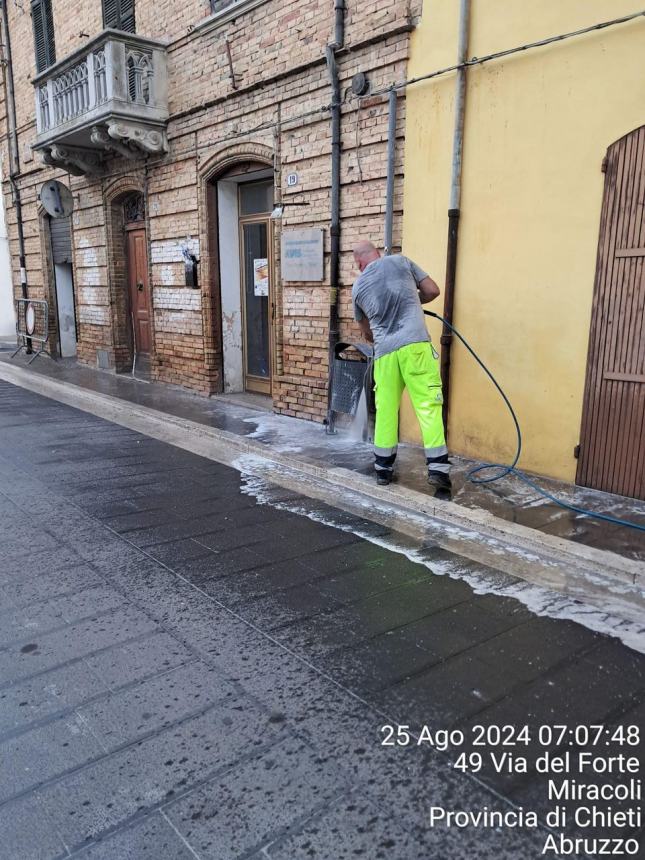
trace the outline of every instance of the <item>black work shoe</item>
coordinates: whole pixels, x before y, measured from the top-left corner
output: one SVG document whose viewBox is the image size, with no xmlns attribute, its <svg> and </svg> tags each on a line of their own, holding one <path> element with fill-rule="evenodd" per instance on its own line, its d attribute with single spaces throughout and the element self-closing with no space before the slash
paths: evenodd
<svg viewBox="0 0 645 860">
<path fill-rule="evenodd" d="M 386 486 L 390 485 L 392 478 L 391 473 L 382 471 L 376 473 L 377 485 L 382 486 Z"/>
<path fill-rule="evenodd" d="M 450 491 L 452 488 L 452 484 L 449 475 L 442 471 L 428 470 L 428 483 L 435 488 L 446 491 Z"/>
</svg>

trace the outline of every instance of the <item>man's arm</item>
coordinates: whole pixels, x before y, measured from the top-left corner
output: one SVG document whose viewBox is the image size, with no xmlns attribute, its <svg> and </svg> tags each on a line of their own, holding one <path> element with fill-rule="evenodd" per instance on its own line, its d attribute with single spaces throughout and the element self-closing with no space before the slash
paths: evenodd
<svg viewBox="0 0 645 860">
<path fill-rule="evenodd" d="M 358 322 L 362 334 L 369 343 L 373 343 L 373 336 L 367 317 L 363 316 Z"/>
<path fill-rule="evenodd" d="M 411 272 L 417 285 L 421 304 L 425 304 L 432 301 L 438 297 L 440 293 L 439 288 L 434 280 L 428 276 L 426 272 L 413 261 L 408 260 Z"/>
<path fill-rule="evenodd" d="M 358 280 L 352 290 L 352 301 L 354 313 L 354 319 L 358 324 L 363 336 L 369 343 L 373 343 L 373 335 L 367 318 L 358 302 L 357 290 L 358 288 Z"/>
<path fill-rule="evenodd" d="M 418 285 L 419 297 L 422 304 L 425 304 L 430 302 L 437 298 L 440 294 L 440 290 L 434 280 L 428 276 L 427 276 L 421 280 Z"/>
</svg>

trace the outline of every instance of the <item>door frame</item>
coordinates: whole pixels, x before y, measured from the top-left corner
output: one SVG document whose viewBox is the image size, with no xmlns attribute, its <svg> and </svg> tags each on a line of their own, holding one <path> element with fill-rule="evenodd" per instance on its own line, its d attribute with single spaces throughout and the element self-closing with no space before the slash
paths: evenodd
<svg viewBox="0 0 645 860">
<path fill-rule="evenodd" d="M 153 334 L 152 304 L 148 238 L 145 221 L 124 222 L 124 234 L 125 248 L 127 308 L 133 341 L 133 355 L 151 357 L 154 349 Z M 147 282 L 145 291 L 148 314 L 150 348 L 148 352 L 141 352 L 136 341 L 136 327 L 134 323 L 133 297 L 130 286 L 130 262 L 129 235 L 133 232 L 142 232 L 144 239 L 144 245 L 146 257 L 145 268 Z"/>
<path fill-rule="evenodd" d="M 272 395 L 274 371 L 274 331 L 275 313 L 273 255 L 273 225 L 269 212 L 246 216 L 238 216 L 239 232 L 240 284 L 242 319 L 243 386 L 245 391 L 261 394 Z M 244 225 L 256 223 L 266 223 L 267 231 L 267 253 L 269 276 L 269 292 L 268 297 L 269 318 L 268 322 L 269 356 L 269 378 L 265 379 L 247 373 L 247 339 L 246 292 L 244 256 Z M 249 387 L 248 383 L 249 379 L 253 380 L 256 387 Z"/>
<path fill-rule="evenodd" d="M 44 253 L 46 274 L 48 282 L 48 296 L 51 310 L 55 317 L 55 342 L 52 347 L 61 359 L 63 358 L 62 351 L 58 288 L 57 265 L 70 265 L 71 269 L 72 297 L 73 307 L 75 350 L 73 356 L 64 356 L 72 358 L 78 356 L 79 334 L 79 325 L 77 305 L 75 271 L 73 245 L 72 220 L 68 215 L 70 244 L 69 249 L 69 258 L 63 263 L 55 263 L 54 246 L 52 232 L 52 223 L 55 219 L 41 209 L 40 216 L 40 223 L 46 249 Z"/>
</svg>

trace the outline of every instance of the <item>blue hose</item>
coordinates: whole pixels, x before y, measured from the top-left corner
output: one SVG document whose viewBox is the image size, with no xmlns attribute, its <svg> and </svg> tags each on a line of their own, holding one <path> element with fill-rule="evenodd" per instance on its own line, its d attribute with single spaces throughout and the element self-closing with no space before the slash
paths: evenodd
<svg viewBox="0 0 645 860">
<path fill-rule="evenodd" d="M 645 532 L 645 525 L 639 524 L 573 505 L 563 501 L 542 488 L 516 467 L 522 451 L 522 434 L 517 416 L 507 396 L 491 372 L 461 334 L 439 314 L 424 309 L 425 314 L 441 321 L 451 332 L 455 334 L 478 364 L 490 379 L 504 401 L 511 415 L 514 424 L 517 437 L 517 445 L 515 454 L 510 464 L 488 463 L 483 463 L 472 468 L 466 473 L 467 480 L 474 484 L 489 484 L 509 475 L 514 475 L 533 489 L 540 495 L 562 508 L 592 518 Z M 492 470 L 497 471 L 486 478 L 481 474 Z"/>
</svg>

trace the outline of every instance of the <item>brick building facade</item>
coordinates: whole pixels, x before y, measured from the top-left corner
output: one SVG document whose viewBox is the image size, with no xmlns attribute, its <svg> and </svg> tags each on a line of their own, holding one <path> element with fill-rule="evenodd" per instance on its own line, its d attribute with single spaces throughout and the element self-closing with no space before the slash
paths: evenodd
<svg viewBox="0 0 645 860">
<path fill-rule="evenodd" d="M 360 236 L 383 246 L 388 112 L 388 95 L 371 95 L 405 78 L 410 38 L 423 0 L 344 0 L 284 0 L 106 0 L 6 2 L 15 102 L 17 150 L 11 160 L 11 100 L 5 68 L 1 110 L 3 186 L 11 248 L 15 297 L 22 295 L 15 195 L 21 196 L 27 295 L 50 301 L 50 342 L 57 353 L 76 353 L 82 363 L 129 372 L 136 347 L 137 367 L 159 380 L 184 386 L 204 394 L 247 389 L 271 394 L 276 411 L 321 420 L 326 412 L 330 313 L 331 89 L 326 47 L 333 43 L 337 16 L 344 18 L 344 45 L 334 47 L 342 100 L 340 188 L 341 236 L 339 310 L 341 336 L 352 335 L 350 288 L 355 275 L 350 249 Z M 322 280 L 297 282 L 281 279 L 281 236 L 291 230 L 322 228 L 325 266 Z M 74 206 L 69 222 L 69 256 L 52 242 L 52 223 L 39 196 L 44 182 L 56 178 L 71 189 Z M 400 225 L 404 91 L 398 98 L 394 246 L 400 246 Z M 63 332 L 61 319 L 65 283 L 73 286 L 76 345 Z M 369 87 L 360 98 L 351 91 L 352 77 L 364 72 Z"/>
</svg>

